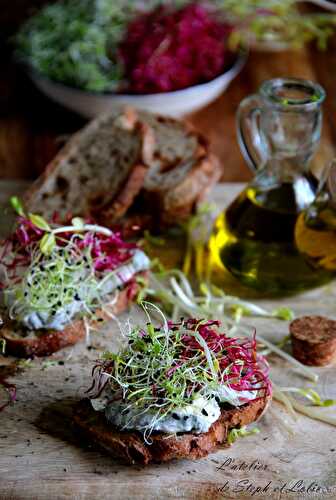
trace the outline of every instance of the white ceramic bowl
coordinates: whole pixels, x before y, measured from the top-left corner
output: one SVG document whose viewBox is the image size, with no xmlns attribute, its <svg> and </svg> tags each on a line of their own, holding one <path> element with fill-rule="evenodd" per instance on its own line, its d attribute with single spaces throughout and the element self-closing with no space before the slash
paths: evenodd
<svg viewBox="0 0 336 500">
<path fill-rule="evenodd" d="M 247 54 L 240 54 L 231 68 L 221 75 L 210 82 L 194 86 L 178 91 L 163 93 L 143 95 L 133 95 L 110 93 L 96 93 L 84 91 L 61 84 L 48 79 L 34 72 L 30 72 L 30 77 L 38 88 L 47 96 L 58 103 L 74 111 L 87 118 L 92 118 L 112 108 L 116 105 L 129 105 L 137 108 L 172 117 L 179 117 L 197 111 L 216 99 L 228 86 L 241 70 L 246 62 Z"/>
</svg>

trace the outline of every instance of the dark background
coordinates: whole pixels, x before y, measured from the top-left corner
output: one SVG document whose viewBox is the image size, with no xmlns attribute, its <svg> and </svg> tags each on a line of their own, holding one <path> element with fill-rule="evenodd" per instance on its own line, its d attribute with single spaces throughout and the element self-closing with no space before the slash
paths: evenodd
<svg viewBox="0 0 336 500">
<path fill-rule="evenodd" d="M 33 179 L 41 172 L 60 147 L 65 137 L 79 128 L 85 123 L 83 119 L 51 102 L 36 90 L 22 71 L 12 61 L 10 38 L 25 18 L 46 2 L 42 0 L 0 0 L 0 7 L 0 179 L 22 178 Z M 190 117 L 191 122 L 210 139 L 214 151 L 221 161 L 223 168 L 223 181 L 239 181 L 249 179 L 250 174 L 238 149 L 235 130 L 235 114 L 238 104 L 246 95 L 256 92 L 258 87 L 263 80 L 279 76 L 292 76 L 312 79 L 319 82 L 327 90 L 327 98 L 324 108 L 325 115 L 322 145 L 315 161 L 316 168 L 320 169 L 326 161 L 335 154 L 336 134 L 336 35 L 330 41 L 328 49 L 322 53 L 312 46 L 300 51 L 288 51 L 279 53 L 261 52 L 253 52 L 244 70 L 219 99 L 207 108 Z"/>
</svg>

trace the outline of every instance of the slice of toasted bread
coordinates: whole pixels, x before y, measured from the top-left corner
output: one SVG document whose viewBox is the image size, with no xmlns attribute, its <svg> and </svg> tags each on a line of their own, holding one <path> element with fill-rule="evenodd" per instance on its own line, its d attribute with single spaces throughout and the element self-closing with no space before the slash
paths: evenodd
<svg viewBox="0 0 336 500">
<path fill-rule="evenodd" d="M 0 337 L 6 341 L 5 348 L 5 353 L 18 357 L 26 358 L 48 356 L 56 352 L 65 347 L 73 345 L 80 341 L 84 340 L 86 335 L 86 329 L 84 320 L 77 319 L 67 325 L 65 329 L 61 331 L 55 330 L 41 330 L 38 332 L 32 332 L 24 337 L 14 322 L 9 322 L 0 330 Z M 138 285 L 132 282 L 119 292 L 115 303 L 108 308 L 110 313 L 116 315 L 122 313 L 133 301 L 138 291 Z M 103 311 L 96 311 L 96 320 L 90 322 L 90 326 L 96 326 L 100 321 L 109 319 L 109 316 Z M 145 276 L 145 273 L 139 273 L 139 275 Z"/>
<path fill-rule="evenodd" d="M 197 459 L 207 455 L 221 445 L 228 445 L 227 441 L 228 433 L 231 429 L 240 427 L 256 421 L 264 413 L 270 398 L 261 398 L 239 407 L 227 409 L 223 408 L 219 419 L 213 423 L 208 432 L 200 434 L 186 433 L 171 436 L 160 433 L 155 433 L 151 435 L 152 444 L 146 444 L 140 432 L 119 431 L 107 422 L 104 413 L 95 411 L 92 407 L 90 401 L 86 399 L 79 402 L 74 411 L 74 424 L 84 438 L 105 450 L 112 456 L 129 464 L 137 463 L 146 465 L 152 462 L 164 462 L 174 459 Z"/>
<path fill-rule="evenodd" d="M 197 204 L 204 200 L 207 194 L 218 181 L 221 174 L 217 161 L 211 154 L 197 160 L 191 160 L 179 166 L 181 170 L 185 169 L 185 175 L 183 181 L 173 188 L 168 189 L 164 189 L 165 181 L 161 174 L 157 178 L 157 185 L 162 187 L 154 191 L 150 192 L 150 199 L 155 201 L 159 209 L 160 219 L 161 226 L 176 224 L 176 221 L 182 222 L 188 218 L 195 210 Z"/>
<path fill-rule="evenodd" d="M 124 216 L 128 209 L 132 204 L 135 198 L 139 193 L 143 185 L 148 168 L 140 164 L 134 167 L 120 192 L 116 196 L 111 203 L 102 209 L 93 209 L 92 213 L 98 220 L 107 225 L 109 225 L 113 222 L 117 222 Z"/>
<path fill-rule="evenodd" d="M 142 187 L 144 178 L 144 170 L 152 158 L 154 147 L 151 129 L 145 124 L 138 121 L 136 113 L 131 110 L 120 111 L 117 107 L 113 112 L 100 116 L 73 136 L 67 144 L 47 167 L 44 173 L 33 185 L 25 195 L 25 205 L 30 212 L 39 213 L 49 219 L 56 211 L 62 219 L 68 214 L 85 216 L 89 216 L 113 205 L 114 200 L 117 199 L 117 212 L 114 219 L 120 217 L 126 210 Z M 132 175 L 134 170 L 143 175 Z M 127 192 L 127 196 L 120 194 Z M 132 177 L 131 183 L 127 180 Z"/>
<path fill-rule="evenodd" d="M 207 141 L 189 125 L 184 122 L 178 121 L 171 118 L 159 116 L 139 111 L 140 120 L 144 121 L 152 130 L 155 138 L 154 145 L 154 157 L 151 162 L 144 181 L 144 190 L 151 205 L 155 207 L 155 213 L 159 215 L 161 223 L 170 225 L 187 218 L 193 211 L 198 202 L 202 201 L 208 192 L 220 179 L 222 172 L 221 167 L 217 159 L 210 153 Z"/>
</svg>

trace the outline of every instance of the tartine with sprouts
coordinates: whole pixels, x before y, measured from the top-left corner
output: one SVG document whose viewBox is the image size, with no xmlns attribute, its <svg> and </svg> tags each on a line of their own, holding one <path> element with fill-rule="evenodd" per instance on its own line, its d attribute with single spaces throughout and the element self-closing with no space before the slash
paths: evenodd
<svg viewBox="0 0 336 500">
<path fill-rule="evenodd" d="M 55 219 L 50 223 L 38 215 L 24 213 L 22 207 L 14 200 L 19 215 L 14 233 L 2 244 L 0 255 L 0 295 L 2 312 L 5 323 L 0 335 L 6 340 L 5 348 L 7 353 L 27 357 L 48 355 L 67 345 L 72 345 L 82 338 L 91 326 L 120 312 L 136 297 L 139 285 L 137 280 L 144 277 L 150 265 L 149 260 L 142 250 L 135 245 L 124 241 L 120 234 L 77 217 L 64 225 Z"/>
<path fill-rule="evenodd" d="M 245 425 L 254 421 L 264 412 L 272 393 L 268 365 L 264 357 L 257 354 L 255 334 L 250 338 L 238 338 L 230 336 L 223 332 L 219 321 L 188 318 L 178 322 L 164 321 L 162 326 L 155 326 L 150 320 L 145 327 L 132 328 L 127 334 L 128 345 L 118 353 L 106 352 L 95 364 L 92 371 L 92 384 L 88 391 L 88 398 L 80 403 L 75 414 L 75 422 L 89 437 L 112 454 L 130 463 L 139 462 L 165 461 L 175 458 L 196 458 L 204 456 L 221 444 L 230 444 L 240 433 L 246 435 Z"/>
</svg>

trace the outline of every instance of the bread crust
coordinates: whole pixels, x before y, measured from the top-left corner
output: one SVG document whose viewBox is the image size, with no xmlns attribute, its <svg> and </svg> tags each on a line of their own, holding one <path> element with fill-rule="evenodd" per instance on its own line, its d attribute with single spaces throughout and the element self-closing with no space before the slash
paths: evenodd
<svg viewBox="0 0 336 500">
<path fill-rule="evenodd" d="M 28 337 L 23 337 L 14 333 L 15 325 L 14 321 L 6 323 L 0 332 L 0 337 L 6 341 L 5 350 L 7 354 L 22 358 L 28 358 L 48 356 L 56 352 L 65 347 L 74 345 L 78 342 L 84 340 L 86 335 L 86 329 L 84 320 L 77 319 L 67 325 L 62 331 L 54 330 L 41 331 L 40 335 L 35 335 Z M 117 315 L 126 310 L 129 305 L 133 302 L 135 297 L 139 290 L 138 284 L 133 281 L 126 285 L 124 289 L 118 292 L 116 303 L 108 307 L 111 314 Z M 90 322 L 90 326 L 97 326 L 101 321 L 109 319 L 108 314 L 101 310 L 96 312 L 96 319 Z M 138 273 L 137 276 L 147 277 L 147 273 Z"/>
<path fill-rule="evenodd" d="M 199 159 L 181 184 L 174 189 L 168 191 L 163 195 L 162 202 L 163 208 L 161 216 L 162 223 L 168 225 L 176 223 L 176 220 L 184 220 L 190 216 L 194 211 L 197 204 L 203 201 L 211 189 L 219 180 L 222 173 L 220 165 L 217 159 L 211 154 Z"/>
<path fill-rule="evenodd" d="M 208 192 L 220 179 L 222 172 L 221 166 L 216 158 L 211 154 L 208 142 L 188 123 L 130 108 L 126 108 L 99 117 L 73 136 L 67 144 L 59 153 L 25 195 L 24 200 L 28 210 L 47 216 L 52 215 L 48 200 L 54 200 L 53 210 L 64 216 L 77 208 L 80 212 L 73 215 L 92 216 L 107 225 L 122 222 L 138 195 L 142 196 L 144 217 L 152 214 L 156 227 L 174 225 L 187 219 L 195 210 L 196 204 L 203 200 Z M 110 140 L 118 136 L 118 130 L 139 138 L 137 153 L 129 164 L 128 171 L 119 182 L 113 183 L 111 177 L 106 183 L 102 182 L 92 190 L 88 190 L 84 187 L 90 184 L 95 172 L 89 167 L 89 174 L 82 176 L 86 181 L 81 181 L 81 168 L 90 163 L 85 157 L 85 147 L 90 141 L 96 144 L 96 153 L 98 157 L 104 131 L 111 124 Z M 69 175 L 74 179 L 78 177 L 78 191 L 85 189 L 80 206 L 67 194 L 75 190 L 69 183 Z M 106 169 L 114 172 L 113 179 L 119 179 L 119 173 L 115 165 L 110 167 L 107 158 Z M 74 173 L 71 163 L 76 158 L 80 166 Z M 62 176 L 66 177 L 67 186 L 58 185 L 57 181 L 62 180 Z M 100 165 L 99 171 L 105 172 L 105 166 Z"/>
<path fill-rule="evenodd" d="M 160 219 L 161 226 L 166 226 L 175 225 L 177 221 L 181 221 L 185 220 L 194 212 L 196 207 L 199 202 L 203 201 L 208 193 L 219 180 L 222 174 L 222 168 L 218 160 L 210 151 L 208 141 L 188 123 L 183 123 L 185 137 L 193 138 L 195 144 L 195 148 L 192 155 L 188 155 L 184 158 L 176 159 L 174 164 L 160 155 L 161 165 L 157 162 L 155 166 L 150 168 L 144 182 L 144 189 L 152 207 L 155 207 Z M 174 124 L 174 119 L 157 116 L 158 123 L 166 123 L 171 126 Z M 186 168 L 186 173 L 180 181 L 172 185 L 172 180 Z M 178 122 L 179 128 L 182 128 L 182 122 Z M 146 113 L 141 115 L 146 119 Z"/>
<path fill-rule="evenodd" d="M 143 187 L 150 163 L 152 161 L 155 147 L 155 139 L 153 131 L 147 124 L 139 121 L 138 114 L 135 109 L 127 107 L 121 117 L 123 125 L 126 130 L 130 130 L 137 131 L 142 138 L 141 156 L 138 163 L 134 165 L 127 178 L 120 190 L 109 204 L 96 212 L 96 216 L 101 224 L 109 225 L 120 220 L 131 206 Z"/>
<path fill-rule="evenodd" d="M 199 434 L 187 433 L 170 436 L 160 433 L 153 433 L 151 437 L 152 444 L 146 444 L 140 432 L 119 431 L 106 421 L 104 413 L 95 411 L 88 399 L 80 401 L 75 408 L 73 418 L 75 427 L 85 439 L 94 443 L 114 457 L 128 464 L 141 464 L 146 465 L 152 462 L 165 462 L 175 459 L 196 459 L 204 457 L 220 446 L 228 446 L 227 439 L 230 429 L 237 428 L 251 423 L 259 419 L 266 409 L 270 398 L 263 397 L 237 408 L 223 409 L 220 418 L 212 424 L 208 432 Z"/>
<path fill-rule="evenodd" d="M 76 133 L 71 138 L 48 165 L 42 174 L 24 195 L 23 199 L 26 207 L 29 211 L 38 212 L 45 216 L 54 215 L 45 213 L 44 196 L 50 179 L 57 178 L 60 168 L 62 168 L 63 162 L 67 162 L 68 175 L 75 175 L 80 176 L 79 172 L 73 174 L 71 163 L 74 157 L 81 159 L 79 151 L 80 147 L 85 148 L 86 142 L 95 137 L 99 147 L 100 129 L 108 125 L 122 130 L 129 134 L 138 137 L 139 143 L 137 154 L 129 168 L 126 176 L 123 181 L 119 183 L 118 192 L 111 191 L 111 187 L 108 183 L 93 191 L 86 193 L 84 207 L 78 215 L 85 216 L 90 216 L 102 209 L 114 206 L 115 200 L 121 216 L 125 213 L 142 187 L 144 182 L 145 172 L 139 177 L 139 172 L 147 168 L 153 157 L 155 141 L 152 129 L 138 119 L 138 113 L 130 108 L 121 110 L 98 117 Z M 55 211 L 64 214 L 63 206 L 58 206 Z M 76 211 L 76 207 L 68 207 L 67 212 Z M 53 187 L 53 195 L 60 194 Z M 106 169 L 110 160 L 106 158 Z M 118 218 L 119 214 L 115 214 L 114 221 Z M 68 183 L 68 190 L 72 186 Z M 62 205 L 66 203 L 63 198 Z M 133 182 L 136 177 L 138 182 Z M 116 176 L 120 175 L 116 170 Z M 51 194 L 47 192 L 48 198 Z"/>
<path fill-rule="evenodd" d="M 312 366 L 324 366 L 333 362 L 336 358 L 336 321 L 322 316 L 303 316 L 292 321 L 289 327 L 294 357 L 304 364 Z"/>
<path fill-rule="evenodd" d="M 147 171 L 147 167 L 141 164 L 137 164 L 133 169 L 125 183 L 122 189 L 110 205 L 104 209 L 97 211 L 97 218 L 101 224 L 109 226 L 110 224 L 119 220 L 124 216 L 128 209 L 132 204 L 135 198 L 139 193 L 142 188 Z"/>
</svg>

